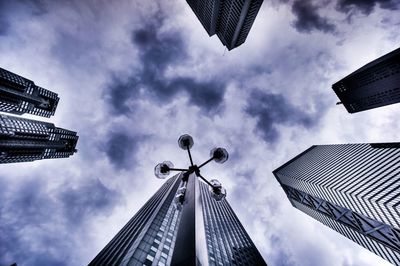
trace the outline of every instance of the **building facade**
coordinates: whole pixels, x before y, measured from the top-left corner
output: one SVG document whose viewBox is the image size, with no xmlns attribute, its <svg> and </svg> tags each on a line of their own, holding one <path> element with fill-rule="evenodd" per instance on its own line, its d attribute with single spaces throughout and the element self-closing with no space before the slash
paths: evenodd
<svg viewBox="0 0 400 266">
<path fill-rule="evenodd" d="M 35 85 L 34 82 L 4 69 L 0 68 L 0 111 L 20 115 L 26 113 L 46 117 L 50 117 L 55 113 L 59 99 L 56 93 L 50 91 Z"/>
<path fill-rule="evenodd" d="M 68 157 L 76 152 L 76 146 L 78 139 L 76 132 L 56 127 L 53 124 L 39 121 L 4 115 L 0 115 L 0 163 L 5 163 L 24 162 L 44 159 Z"/>
<path fill-rule="evenodd" d="M 164 184 L 146 203 L 106 246 L 92 261 L 89 265 L 195 265 L 179 262 L 180 253 L 195 253 L 197 265 L 266 265 L 263 259 L 226 200 L 217 202 L 210 196 L 207 185 L 195 178 L 191 179 L 195 188 L 192 192 L 197 191 L 198 201 L 197 209 L 193 210 L 196 214 L 196 221 L 192 221 L 195 227 L 190 226 L 185 220 L 182 208 L 175 200 L 180 191 L 182 181 L 179 174 L 167 180 Z M 195 246 L 185 242 L 178 234 L 183 230 L 188 230 L 196 236 L 196 242 Z"/>
<path fill-rule="evenodd" d="M 293 206 L 333 229 L 367 249 L 396 265 L 400 265 L 400 143 L 378 143 L 376 144 L 353 144 L 313 146 L 280 167 L 273 172 Z"/>
<path fill-rule="evenodd" d="M 395 50 L 373 61 L 354 72 L 331 86 L 349 113 L 353 113 L 371 109 L 400 102 L 400 48 Z"/>
<path fill-rule="evenodd" d="M 201 194 L 202 210 L 203 214 L 209 265 L 267 265 L 232 209 L 227 200 L 215 201 L 210 195 L 208 186 L 204 182 L 199 182 Z"/>
<path fill-rule="evenodd" d="M 263 0 L 187 0 L 187 2 L 209 35 L 210 36 L 216 34 L 223 44 L 230 50 L 239 46 L 244 43 L 247 37 L 262 4 Z"/>
</svg>

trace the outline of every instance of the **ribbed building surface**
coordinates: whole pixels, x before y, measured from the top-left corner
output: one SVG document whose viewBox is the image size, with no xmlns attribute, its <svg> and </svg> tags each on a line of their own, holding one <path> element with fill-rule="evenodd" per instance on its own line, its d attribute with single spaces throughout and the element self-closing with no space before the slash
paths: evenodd
<svg viewBox="0 0 400 266">
<path fill-rule="evenodd" d="M 267 265 L 245 230 L 229 204 L 226 199 L 219 201 L 215 201 L 210 195 L 208 186 L 204 183 L 200 181 L 200 187 L 203 213 L 208 255 L 209 261 L 209 265 Z"/>
<path fill-rule="evenodd" d="M 222 43 L 230 50 L 239 46 L 244 43 L 248 35 L 263 1 L 264 0 L 186 0 L 209 35 L 217 34 Z"/>
<path fill-rule="evenodd" d="M 0 163 L 5 163 L 24 162 L 44 159 L 68 157 L 76 152 L 75 148 L 78 140 L 78 137 L 75 132 L 53 126 L 54 124 L 44 122 L 21 118 L 4 115 L 0 115 Z"/>
<path fill-rule="evenodd" d="M 162 187 L 158 190 L 93 260 L 89 265 L 170 265 L 177 237 L 178 228 L 181 224 L 181 211 L 176 207 L 174 199 L 178 189 L 181 185 L 180 175 L 176 175 L 166 181 Z M 199 181 L 203 215 L 204 228 L 195 230 L 206 234 L 201 238 L 206 239 L 208 262 L 202 265 L 266 265 L 264 261 L 226 200 L 215 202 L 209 194 L 208 186 Z"/>
<path fill-rule="evenodd" d="M 396 265 L 400 265 L 400 147 L 400 143 L 381 143 L 379 144 L 353 144 L 313 146 L 274 171 L 275 176 L 281 185 L 293 206 L 342 234 L 355 242 Z"/>
<path fill-rule="evenodd" d="M 216 32 L 219 13 L 220 11 L 221 1 L 223 2 L 224 0 L 205 0 L 201 1 L 197 0 L 187 0 L 187 2 L 190 6 L 197 17 L 209 35 L 210 36 L 214 35 Z"/>
<path fill-rule="evenodd" d="M 400 102 L 400 48 L 395 50 L 373 61 L 354 72 L 331 86 L 349 113 L 353 113 L 392 104 Z"/>
<path fill-rule="evenodd" d="M 26 113 L 46 117 L 50 117 L 55 113 L 59 99 L 56 93 L 50 91 L 35 85 L 34 82 L 4 69 L 0 68 L 0 111 L 20 115 Z"/>
</svg>

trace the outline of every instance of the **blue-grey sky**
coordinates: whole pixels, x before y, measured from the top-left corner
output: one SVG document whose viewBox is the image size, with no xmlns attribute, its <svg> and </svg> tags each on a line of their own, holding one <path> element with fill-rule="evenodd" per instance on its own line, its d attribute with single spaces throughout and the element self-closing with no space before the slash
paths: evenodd
<svg viewBox="0 0 400 266">
<path fill-rule="evenodd" d="M 341 106 L 334 105 L 338 101 L 330 85 L 370 61 L 399 47 L 400 6 L 398 0 L 338 0 L 334 1 L 288 0 L 269 0 L 264 2 L 246 42 L 238 48 L 226 53 L 216 36 L 210 38 L 185 1 L 93 0 L 54 1 L 50 0 L 0 0 L 0 66 L 34 81 L 38 85 L 58 93 L 61 99 L 55 116 L 50 119 L 24 116 L 54 123 L 58 126 L 77 131 L 80 137 L 78 145 L 79 152 L 70 158 L 0 166 L 0 265 L 76 265 L 86 265 L 163 183 L 152 175 L 155 164 L 168 158 L 180 167 L 188 164 L 186 154 L 177 147 L 177 137 L 187 132 L 194 137 L 193 155 L 196 162 L 204 162 L 213 146 L 225 146 L 230 153 L 230 159 L 225 165 L 211 164 L 202 172 L 206 177 L 219 179 L 227 188 L 228 200 L 269 265 L 344 265 L 389 265 L 384 260 L 292 207 L 271 171 L 313 144 L 398 141 L 400 104 L 351 115 Z"/>
</svg>

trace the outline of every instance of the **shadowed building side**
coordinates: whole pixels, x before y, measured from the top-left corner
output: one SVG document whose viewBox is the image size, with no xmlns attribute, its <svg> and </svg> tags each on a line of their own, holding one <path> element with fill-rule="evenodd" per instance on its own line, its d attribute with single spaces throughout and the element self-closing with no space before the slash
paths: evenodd
<svg viewBox="0 0 400 266">
<path fill-rule="evenodd" d="M 169 265 L 172 257 L 172 253 L 176 237 L 176 227 L 180 217 L 179 212 L 174 207 L 172 203 L 176 192 L 180 184 L 180 180 L 177 175 L 167 180 L 163 185 L 145 204 L 133 217 L 118 233 L 101 251 L 88 265 Z"/>
<path fill-rule="evenodd" d="M 187 2 L 207 32 L 209 36 L 215 35 L 216 31 L 220 9 L 224 0 L 187 0 Z"/>
<path fill-rule="evenodd" d="M 354 72 L 331 86 L 349 113 L 354 113 L 400 102 L 400 48 L 395 50 L 373 61 Z"/>
<path fill-rule="evenodd" d="M 230 50 L 239 46 L 244 43 L 247 37 L 262 4 L 263 0 L 187 0 L 187 2 L 209 35 L 210 36 L 216 34 L 223 44 Z"/>
<path fill-rule="evenodd" d="M 0 163 L 6 163 L 25 162 L 44 159 L 59 158 L 63 158 L 68 157 L 76 152 L 76 146 L 78 139 L 76 132 L 60 128 L 54 126 L 54 124 L 38 121 L 3 115 L 0 115 Z"/>
<path fill-rule="evenodd" d="M 223 44 L 230 50 L 234 49 L 244 43 L 248 35 L 260 8 L 263 0 L 225 0 L 220 15 L 218 26 L 217 35 Z"/>
<path fill-rule="evenodd" d="M 273 172 L 293 206 L 333 229 L 367 249 L 396 265 L 400 265 L 400 214 L 399 210 L 400 200 L 400 143 L 376 143 L 372 144 L 353 144 L 313 146 L 280 167 Z"/>
<path fill-rule="evenodd" d="M 26 113 L 46 117 L 50 117 L 55 113 L 59 99 L 56 93 L 50 91 L 35 85 L 34 82 L 4 69 L 0 68 L 0 111 L 20 115 Z"/>
</svg>

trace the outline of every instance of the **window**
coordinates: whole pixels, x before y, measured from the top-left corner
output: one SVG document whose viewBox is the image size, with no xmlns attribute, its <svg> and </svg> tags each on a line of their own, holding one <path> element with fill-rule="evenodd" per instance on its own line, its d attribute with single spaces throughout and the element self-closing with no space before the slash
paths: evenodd
<svg viewBox="0 0 400 266">
<path fill-rule="evenodd" d="M 152 265 L 152 261 L 149 260 L 147 258 L 143 265 L 144 266 L 151 266 Z"/>
<path fill-rule="evenodd" d="M 167 260 L 165 259 L 167 258 L 161 257 L 160 258 L 159 264 L 160 263 L 166 264 Z"/>
<path fill-rule="evenodd" d="M 155 251 L 151 250 L 149 253 L 150 256 L 154 258 L 156 253 Z"/>
</svg>

